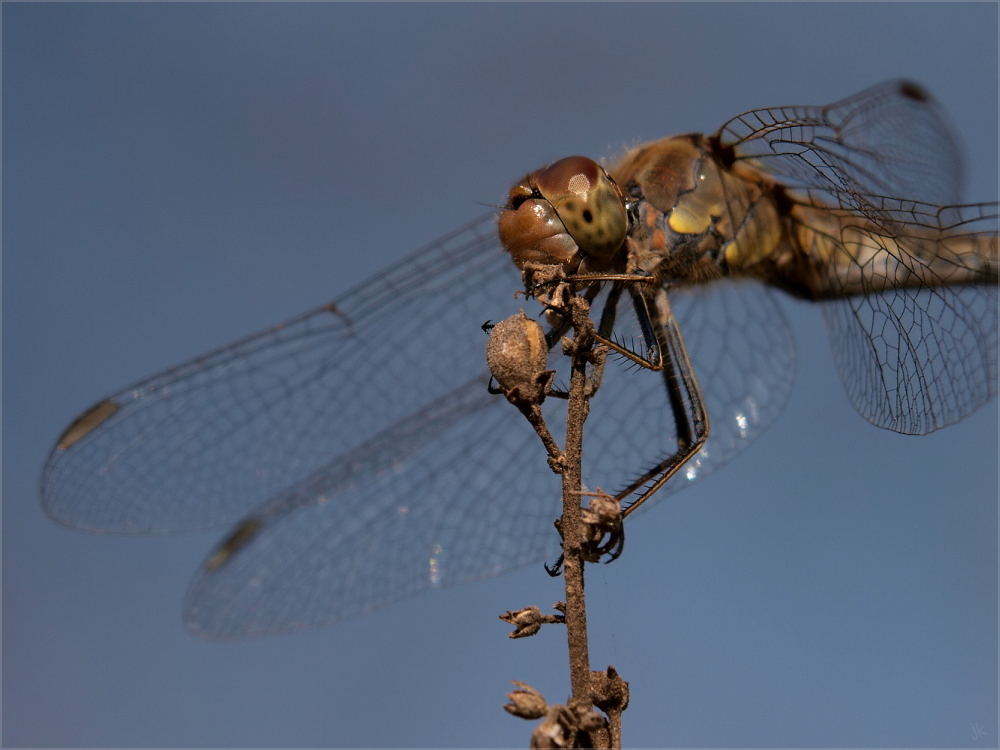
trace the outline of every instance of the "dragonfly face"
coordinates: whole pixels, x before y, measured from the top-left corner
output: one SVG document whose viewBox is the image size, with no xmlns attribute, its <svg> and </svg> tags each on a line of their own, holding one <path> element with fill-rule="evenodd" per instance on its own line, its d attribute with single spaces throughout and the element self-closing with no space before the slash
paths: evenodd
<svg viewBox="0 0 1000 750">
<path fill-rule="evenodd" d="M 510 189 L 507 205 L 499 217 L 499 230 L 501 241 L 518 267 L 523 267 L 525 263 L 554 263 L 572 271 L 612 265 L 623 245 L 629 224 L 625 201 L 618 187 L 601 166 L 586 157 L 576 156 L 563 159 L 550 166 L 529 174 Z"/>
<path fill-rule="evenodd" d="M 42 507 L 60 523 L 95 530 L 139 533 L 227 526 L 231 531 L 195 577 L 184 606 L 191 632 L 212 638 L 259 635 L 343 620 L 424 590 L 488 576 L 556 555 L 557 481 L 521 415 L 489 393 L 481 323 L 516 312 L 521 265 L 553 262 L 594 298 L 594 319 L 606 338 L 641 356 L 654 348 L 674 380 L 608 363 L 587 424 L 585 471 L 596 486 L 621 488 L 627 499 L 657 501 L 732 460 L 777 418 L 791 389 L 795 347 L 774 290 L 816 301 L 823 309 L 841 378 L 857 411 L 878 426 L 906 433 L 926 433 L 960 420 L 993 398 L 997 379 L 997 205 L 961 203 L 958 147 L 937 105 L 912 84 L 889 83 L 825 107 L 781 107 L 740 114 L 710 136 L 679 135 L 634 149 L 606 170 L 585 157 L 570 157 L 515 184 L 501 218 L 485 215 L 320 308 L 135 384 L 101 401 L 72 423 L 51 451 L 42 476 Z M 546 402 L 546 421 L 559 434 L 559 405 Z"/>
</svg>

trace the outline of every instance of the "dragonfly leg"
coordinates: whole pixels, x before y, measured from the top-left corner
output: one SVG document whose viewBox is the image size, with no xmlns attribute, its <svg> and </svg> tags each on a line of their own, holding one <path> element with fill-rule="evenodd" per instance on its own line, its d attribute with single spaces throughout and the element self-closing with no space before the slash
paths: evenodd
<svg viewBox="0 0 1000 750">
<path fill-rule="evenodd" d="M 634 300 L 644 335 L 647 324 L 656 346 L 654 353 L 660 366 L 651 369 L 661 370 L 674 419 L 677 447 L 673 453 L 644 473 L 616 495 L 617 500 L 622 501 L 641 489 L 641 495 L 625 507 L 621 517 L 627 517 L 659 489 L 702 449 L 709 435 L 709 421 L 701 390 L 694 373 L 676 320 L 671 311 L 666 290 L 659 289 L 655 298 L 658 316 L 652 319 L 648 314 L 649 299 Z"/>
</svg>

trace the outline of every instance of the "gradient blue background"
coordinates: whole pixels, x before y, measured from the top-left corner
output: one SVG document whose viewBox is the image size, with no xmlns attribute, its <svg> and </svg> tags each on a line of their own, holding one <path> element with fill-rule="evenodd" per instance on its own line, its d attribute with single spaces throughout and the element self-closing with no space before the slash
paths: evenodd
<svg viewBox="0 0 1000 750">
<path fill-rule="evenodd" d="M 500 710 L 512 678 L 530 682 L 555 703 L 568 691 L 563 632 L 554 628 L 531 640 L 508 641 L 500 611 L 560 599 L 559 586 L 535 566 L 492 581 L 424 595 L 340 626 L 250 642 L 206 643 L 188 637 L 178 617 L 186 583 L 220 534 L 128 538 L 90 535 L 55 526 L 38 507 L 37 484 L 45 454 L 70 418 L 115 388 L 325 301 L 498 201 L 522 172 L 569 153 L 611 156 L 623 147 L 677 132 L 710 131 L 739 111 L 772 104 L 825 104 L 888 78 L 907 76 L 926 84 L 951 114 L 969 152 L 969 199 L 997 200 L 997 6 L 993 4 L 397 6 L 379 5 L 3 5 L 3 741 L 5 745 L 508 745 L 526 746 L 531 726 Z M 997 404 L 932 437 L 902 437 L 870 427 L 853 412 L 835 376 L 818 310 L 789 303 L 800 341 L 800 368 L 792 401 L 773 429 L 730 466 L 632 523 L 623 560 L 591 570 L 588 589 L 594 667 L 615 664 L 633 688 L 624 737 L 631 746 L 997 746 Z"/>
</svg>

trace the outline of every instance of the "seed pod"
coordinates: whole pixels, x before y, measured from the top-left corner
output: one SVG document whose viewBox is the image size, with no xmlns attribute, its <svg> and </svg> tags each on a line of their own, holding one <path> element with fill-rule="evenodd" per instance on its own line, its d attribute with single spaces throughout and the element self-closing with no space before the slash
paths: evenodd
<svg viewBox="0 0 1000 750">
<path fill-rule="evenodd" d="M 548 707 L 543 696 L 536 690 L 530 686 L 520 681 L 512 681 L 517 689 L 507 695 L 510 703 L 503 705 L 504 709 L 515 716 L 530 720 L 541 718 L 547 713 Z"/>
<path fill-rule="evenodd" d="M 539 323 L 526 317 L 522 310 L 519 314 L 506 318 L 491 329 L 487 345 L 486 359 L 492 375 L 508 397 L 519 401 L 539 403 L 544 397 L 545 385 L 549 380 L 545 367 L 548 353 L 544 333 Z"/>
</svg>

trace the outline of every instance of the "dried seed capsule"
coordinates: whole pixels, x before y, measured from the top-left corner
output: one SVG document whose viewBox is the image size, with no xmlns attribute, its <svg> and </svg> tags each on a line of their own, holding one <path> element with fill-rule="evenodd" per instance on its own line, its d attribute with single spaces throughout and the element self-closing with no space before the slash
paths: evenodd
<svg viewBox="0 0 1000 750">
<path fill-rule="evenodd" d="M 515 716 L 530 720 L 541 718 L 547 713 L 548 707 L 543 696 L 536 690 L 525 683 L 518 681 L 512 681 L 517 689 L 506 695 L 511 702 L 504 705 L 504 709 Z"/>
<path fill-rule="evenodd" d="M 502 321 L 491 329 L 487 345 L 486 359 L 491 373 L 508 398 L 520 401 L 538 403 L 544 398 L 545 385 L 549 380 L 545 368 L 548 352 L 544 333 L 539 323 L 527 317 L 521 312 Z"/>
</svg>

